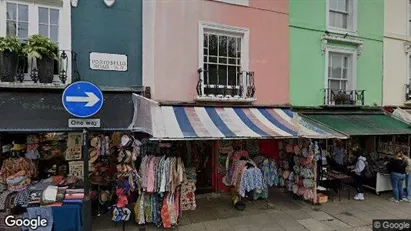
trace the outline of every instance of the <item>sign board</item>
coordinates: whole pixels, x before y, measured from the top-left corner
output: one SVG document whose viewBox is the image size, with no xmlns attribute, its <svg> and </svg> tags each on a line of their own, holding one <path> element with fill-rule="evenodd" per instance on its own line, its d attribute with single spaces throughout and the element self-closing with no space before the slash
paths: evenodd
<svg viewBox="0 0 411 231">
<path fill-rule="evenodd" d="M 68 127 L 71 128 L 99 128 L 100 126 L 100 119 L 69 119 L 68 122 Z"/>
<path fill-rule="evenodd" d="M 78 81 L 68 86 L 64 91 L 62 97 L 62 101 L 63 105 L 67 112 L 76 117 L 81 118 L 85 118 L 90 117 L 94 115 L 99 112 L 103 105 L 103 94 L 99 88 L 95 85 L 89 82 L 83 81 Z"/>
<path fill-rule="evenodd" d="M 116 71 L 119 71 L 124 72 L 128 70 L 128 57 L 125 55 L 115 54 L 103 53 L 91 52 L 89 57 L 90 61 L 90 68 L 94 70 Z"/>
</svg>

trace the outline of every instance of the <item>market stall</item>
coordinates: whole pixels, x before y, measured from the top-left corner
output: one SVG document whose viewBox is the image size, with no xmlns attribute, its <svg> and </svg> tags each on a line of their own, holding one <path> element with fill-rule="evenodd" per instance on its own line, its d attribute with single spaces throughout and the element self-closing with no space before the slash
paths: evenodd
<svg viewBox="0 0 411 231">
<path fill-rule="evenodd" d="M 1 141 L 2 145 L 0 209 L 7 213 L 32 218 L 42 214 L 49 221 L 49 230 L 83 230 L 83 217 L 82 210 L 84 195 L 84 168 L 82 158 L 82 133 L 64 133 L 12 134 L 3 135 Z M 114 133 L 93 133 L 86 139 L 90 146 L 89 153 L 90 182 L 91 186 L 90 197 L 96 216 L 109 212 L 108 208 L 114 206 L 114 216 L 113 221 L 120 222 L 127 221 L 132 213 L 126 206 L 134 202 L 132 198 L 137 192 L 138 179 L 134 163 L 140 152 L 139 148 L 140 144 L 131 134 Z"/>
</svg>

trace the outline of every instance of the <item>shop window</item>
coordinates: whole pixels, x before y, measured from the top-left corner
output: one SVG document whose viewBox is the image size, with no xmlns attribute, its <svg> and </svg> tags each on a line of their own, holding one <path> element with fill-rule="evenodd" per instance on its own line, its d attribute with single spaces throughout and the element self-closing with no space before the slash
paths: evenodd
<svg viewBox="0 0 411 231">
<path fill-rule="evenodd" d="M 356 32 L 357 26 L 357 14 L 358 0 L 328 0 L 328 29 L 337 31 L 342 32 Z"/>
</svg>

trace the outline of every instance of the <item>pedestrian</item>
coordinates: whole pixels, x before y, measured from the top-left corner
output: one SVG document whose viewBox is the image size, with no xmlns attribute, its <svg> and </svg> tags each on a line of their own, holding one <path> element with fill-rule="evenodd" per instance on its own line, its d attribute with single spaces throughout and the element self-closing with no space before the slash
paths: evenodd
<svg viewBox="0 0 411 231">
<path fill-rule="evenodd" d="M 403 186 L 406 175 L 405 168 L 406 170 L 406 164 L 404 160 L 404 155 L 402 151 L 398 151 L 395 155 L 395 156 L 387 165 L 387 170 L 390 175 L 391 184 L 393 193 L 393 198 L 389 199 L 392 201 L 397 203 L 400 201 L 409 201 L 403 196 L 404 194 Z"/>
<path fill-rule="evenodd" d="M 346 151 L 344 148 L 343 142 L 341 140 L 337 140 L 334 148 L 332 153 L 333 159 L 335 163 L 335 170 L 342 172 L 345 172 L 344 163 L 344 159 L 346 155 Z"/>
<path fill-rule="evenodd" d="M 362 150 L 358 148 L 359 149 L 354 150 L 354 154 L 357 158 L 355 166 L 352 172 L 354 172 L 354 181 L 356 188 L 357 193 L 354 198 L 354 200 L 364 200 L 364 187 L 363 187 L 365 180 L 365 173 L 366 163 L 367 165 L 366 159 L 363 155 Z"/>
<path fill-rule="evenodd" d="M 406 193 L 407 197 L 406 197 L 409 202 L 411 202 L 411 158 L 407 157 L 409 156 L 404 155 L 404 160 L 406 164 Z"/>
</svg>

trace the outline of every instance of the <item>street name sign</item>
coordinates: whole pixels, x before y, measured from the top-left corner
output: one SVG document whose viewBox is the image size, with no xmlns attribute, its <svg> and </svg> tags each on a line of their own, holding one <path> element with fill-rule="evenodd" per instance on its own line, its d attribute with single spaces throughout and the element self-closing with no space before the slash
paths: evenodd
<svg viewBox="0 0 411 231">
<path fill-rule="evenodd" d="M 92 116 L 99 112 L 103 105 L 103 100 L 104 100 L 102 91 L 98 87 L 92 83 L 84 81 L 78 81 L 68 86 L 64 91 L 62 97 L 62 101 L 63 105 L 67 112 L 76 117 L 81 118 L 87 118 Z"/>
<path fill-rule="evenodd" d="M 68 127 L 71 128 L 100 128 L 100 119 L 80 119 L 74 118 L 76 119 L 69 119 L 68 122 Z"/>
</svg>

